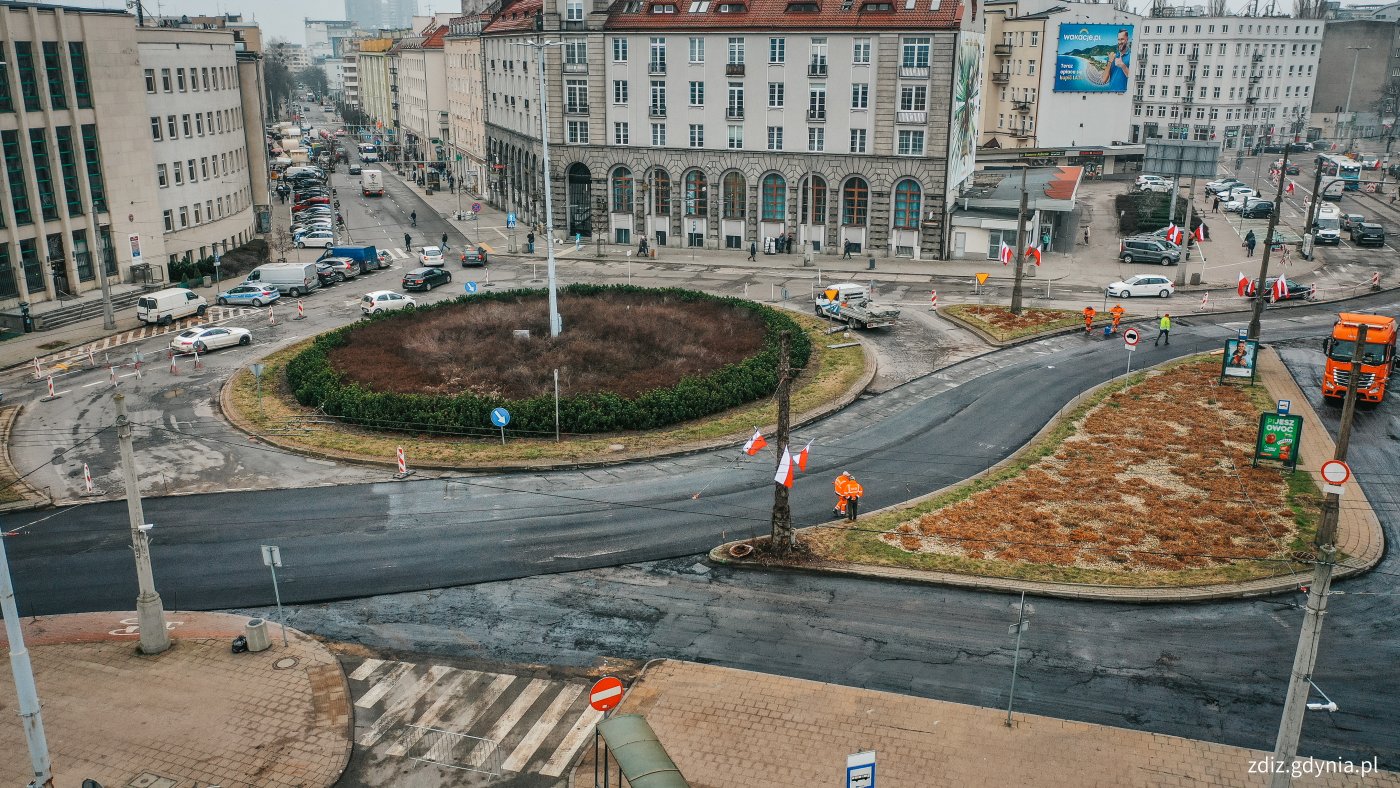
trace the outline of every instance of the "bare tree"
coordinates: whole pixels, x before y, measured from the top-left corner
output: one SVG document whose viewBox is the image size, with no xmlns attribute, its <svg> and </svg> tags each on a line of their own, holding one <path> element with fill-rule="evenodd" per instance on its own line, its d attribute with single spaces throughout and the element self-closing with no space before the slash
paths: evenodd
<svg viewBox="0 0 1400 788">
<path fill-rule="evenodd" d="M 1326 9 L 1326 5 L 1325 0 L 1294 0 L 1294 16 L 1303 19 L 1321 19 L 1325 17 Z"/>
<path fill-rule="evenodd" d="M 1225 16 L 1228 12 L 1226 0 L 1209 0 L 1208 7 L 1207 16 L 1216 17 Z"/>
</svg>

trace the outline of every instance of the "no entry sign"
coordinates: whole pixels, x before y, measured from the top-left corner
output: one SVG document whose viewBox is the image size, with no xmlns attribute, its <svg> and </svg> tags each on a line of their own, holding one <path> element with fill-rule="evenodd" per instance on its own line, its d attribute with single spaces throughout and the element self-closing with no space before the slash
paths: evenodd
<svg viewBox="0 0 1400 788">
<path fill-rule="evenodd" d="M 609 676 L 601 679 L 594 684 L 590 692 L 590 705 L 595 711 L 605 712 L 617 707 L 621 702 L 624 691 L 622 681 L 614 677 Z"/>
<path fill-rule="evenodd" d="M 1138 332 L 1135 328 L 1127 328 L 1123 334 L 1123 339 L 1126 346 L 1130 348 L 1134 347 L 1140 342 L 1140 336 Z"/>
<path fill-rule="evenodd" d="M 1324 492 L 1340 494 L 1345 490 L 1342 486 L 1351 478 L 1351 471 L 1348 464 L 1340 460 L 1333 459 L 1323 463 L 1320 470 L 1321 475 L 1324 481 Z"/>
</svg>

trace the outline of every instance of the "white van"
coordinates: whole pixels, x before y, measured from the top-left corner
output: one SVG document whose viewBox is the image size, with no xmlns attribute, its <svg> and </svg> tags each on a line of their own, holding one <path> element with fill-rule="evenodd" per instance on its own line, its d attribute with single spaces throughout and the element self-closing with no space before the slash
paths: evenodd
<svg viewBox="0 0 1400 788">
<path fill-rule="evenodd" d="M 137 302 L 137 318 L 142 322 L 164 326 L 171 324 L 175 320 L 192 315 L 203 316 L 207 310 L 207 302 L 205 298 L 185 288 L 169 288 L 141 296 Z"/>
<path fill-rule="evenodd" d="M 299 297 L 312 291 L 320 286 L 316 265 L 312 263 L 274 263 L 260 266 L 252 270 L 245 279 L 246 283 L 260 284 L 275 287 L 283 294 L 293 297 Z"/>
<path fill-rule="evenodd" d="M 1318 205 L 1317 212 L 1314 218 L 1313 230 L 1314 244 L 1340 245 L 1341 239 L 1341 213 L 1336 205 L 1324 202 Z"/>
</svg>

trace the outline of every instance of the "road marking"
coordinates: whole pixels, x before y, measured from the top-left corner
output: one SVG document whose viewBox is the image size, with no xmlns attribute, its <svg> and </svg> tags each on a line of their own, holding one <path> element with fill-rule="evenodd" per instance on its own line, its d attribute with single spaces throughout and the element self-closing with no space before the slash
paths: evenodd
<svg viewBox="0 0 1400 788">
<path fill-rule="evenodd" d="M 498 744 L 523 717 L 528 710 L 539 697 L 551 684 L 550 680 L 537 678 L 530 682 L 503 715 L 498 718 L 489 732 L 482 737 Z"/>
<path fill-rule="evenodd" d="M 350 674 L 349 679 L 362 681 L 368 678 L 381 666 L 385 664 L 383 660 L 375 659 L 367 659 L 358 666 L 355 671 Z"/>
<path fill-rule="evenodd" d="M 434 686 L 443 676 L 455 671 L 450 666 L 440 665 L 432 665 L 416 683 L 396 694 L 395 698 L 384 710 L 379 717 L 360 737 L 357 742 L 360 746 L 369 747 L 377 743 L 389 728 L 398 723 L 404 714 L 409 711 L 420 697 Z"/>
<path fill-rule="evenodd" d="M 443 713 L 458 699 L 456 695 L 459 688 L 469 684 L 483 674 L 468 670 L 455 677 L 439 690 L 440 695 L 417 721 L 412 722 L 420 728 L 407 730 L 400 739 L 386 751 L 389 756 L 401 757 L 424 736 L 425 728 L 438 727 L 442 720 Z"/>
<path fill-rule="evenodd" d="M 367 708 L 371 707 L 391 691 L 396 683 L 414 667 L 414 663 L 399 663 L 373 686 L 359 699 L 354 703 L 357 708 Z"/>
<path fill-rule="evenodd" d="M 571 704 L 577 699 L 584 689 L 581 684 L 570 684 L 564 686 L 559 693 L 502 765 L 504 771 L 518 772 L 526 765 L 563 717 Z"/>
<path fill-rule="evenodd" d="M 539 772 L 542 776 L 558 777 L 573 759 L 579 748 L 593 731 L 594 726 L 603 718 L 604 713 L 590 707 L 585 709 L 553 754 Z"/>
</svg>

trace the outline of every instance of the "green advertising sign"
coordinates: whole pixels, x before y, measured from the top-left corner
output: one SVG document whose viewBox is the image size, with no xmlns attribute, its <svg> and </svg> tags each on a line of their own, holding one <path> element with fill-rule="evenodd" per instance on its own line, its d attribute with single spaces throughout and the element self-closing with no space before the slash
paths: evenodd
<svg viewBox="0 0 1400 788">
<path fill-rule="evenodd" d="M 1275 413 L 1265 413 L 1260 416 L 1254 461 L 1269 460 L 1281 462 L 1292 468 L 1296 468 L 1303 424 L 1303 417 L 1295 415 L 1282 415 Z"/>
</svg>

